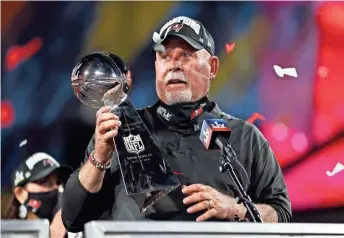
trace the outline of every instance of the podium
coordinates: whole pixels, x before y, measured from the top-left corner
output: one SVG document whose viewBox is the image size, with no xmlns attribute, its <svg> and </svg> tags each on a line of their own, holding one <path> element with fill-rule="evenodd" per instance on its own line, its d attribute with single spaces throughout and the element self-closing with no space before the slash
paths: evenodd
<svg viewBox="0 0 344 238">
<path fill-rule="evenodd" d="M 1 220 L 1 237 L 4 238 L 49 238 L 49 220 Z"/>
<path fill-rule="evenodd" d="M 230 237 L 261 238 L 278 238 L 282 237 L 305 238 L 320 238 L 340 237 L 344 238 L 344 224 L 335 224 L 295 223 L 246 223 L 242 222 L 238 223 L 224 222 L 172 222 L 150 221 L 128 222 L 94 221 L 85 224 L 85 238 L 91 238 L 95 237 L 100 238 L 172 238 L 226 238 Z"/>
</svg>

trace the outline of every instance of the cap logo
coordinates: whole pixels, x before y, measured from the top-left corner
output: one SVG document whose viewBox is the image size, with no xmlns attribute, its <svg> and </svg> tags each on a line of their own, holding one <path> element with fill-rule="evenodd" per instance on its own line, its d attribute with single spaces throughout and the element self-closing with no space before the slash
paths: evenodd
<svg viewBox="0 0 344 238">
<path fill-rule="evenodd" d="M 35 165 L 39 162 L 46 159 L 52 161 L 50 162 L 54 163 L 58 168 L 60 165 L 54 158 L 47 154 L 43 152 L 38 152 L 34 154 L 26 160 L 26 164 L 29 169 L 32 170 Z"/>
<path fill-rule="evenodd" d="M 173 31 L 178 32 L 180 31 L 181 28 L 182 30 L 183 24 L 181 23 L 176 23 L 178 24 L 174 24 L 171 28 L 171 30 L 175 30 Z"/>
<path fill-rule="evenodd" d="M 54 162 L 53 161 L 48 159 L 44 159 L 43 161 L 43 165 L 46 166 L 48 165 L 52 167 L 53 165 L 54 167 Z"/>
<path fill-rule="evenodd" d="M 201 28 L 200 24 L 199 24 L 192 19 L 182 16 L 178 16 L 180 17 L 176 17 L 164 24 L 164 25 L 160 30 L 159 36 L 160 35 L 161 37 L 161 35 L 164 31 L 165 30 L 170 26 L 175 23 L 182 23 L 186 25 L 191 27 L 197 35 L 200 33 L 200 28 Z"/>
<path fill-rule="evenodd" d="M 27 205 L 31 207 L 33 210 L 33 212 L 37 211 L 40 207 L 41 206 L 41 202 L 35 199 L 30 199 Z"/>
</svg>

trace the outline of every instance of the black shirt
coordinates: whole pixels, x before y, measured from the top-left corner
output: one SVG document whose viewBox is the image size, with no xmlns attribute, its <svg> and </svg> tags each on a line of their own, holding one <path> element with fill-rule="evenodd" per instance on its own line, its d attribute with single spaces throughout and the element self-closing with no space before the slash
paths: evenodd
<svg viewBox="0 0 344 238">
<path fill-rule="evenodd" d="M 62 210 L 62 220 L 67 230 L 73 232 L 82 231 L 86 222 L 93 220 L 119 220 L 124 221 L 148 219 L 155 220 L 187 220 L 194 221 L 200 214 L 188 214 L 182 201 L 184 197 L 179 187 L 160 200 L 142 216 L 139 209 L 145 201 L 145 195 L 127 196 L 117 160 L 114 155 L 110 169 L 106 171 L 102 187 L 98 193 L 90 193 L 83 188 L 78 178 L 79 170 L 75 171 L 69 179 L 64 190 Z M 268 142 L 257 128 L 253 125 L 224 113 L 213 103 L 214 107 L 210 113 L 218 118 L 226 119 L 232 130 L 230 141 L 237 156 L 247 173 L 249 180 L 248 182 L 241 169 L 235 170 L 244 188 L 254 203 L 270 205 L 276 210 L 279 222 L 289 222 L 291 218 L 291 206 L 285 182 L 279 165 Z M 160 149 L 164 159 L 168 162 L 182 184 L 187 185 L 198 183 L 208 185 L 230 196 L 234 196 L 234 183 L 228 174 L 220 173 L 218 169 L 220 152 L 215 150 L 207 150 L 199 139 L 200 131 L 196 129 L 191 133 L 185 133 L 169 129 L 157 114 L 157 103 L 153 106 L 137 110 Z M 94 137 L 92 137 L 85 153 L 85 160 L 94 148 Z"/>
</svg>

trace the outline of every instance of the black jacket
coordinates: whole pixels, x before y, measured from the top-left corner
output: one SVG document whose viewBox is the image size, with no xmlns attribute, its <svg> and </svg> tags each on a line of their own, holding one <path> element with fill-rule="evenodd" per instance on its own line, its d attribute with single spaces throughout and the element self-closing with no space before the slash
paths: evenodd
<svg viewBox="0 0 344 238">
<path fill-rule="evenodd" d="M 93 220 L 140 220 L 144 219 L 159 220 L 194 220 L 201 214 L 188 214 L 185 206 L 182 202 L 183 196 L 179 187 L 157 202 L 148 212 L 145 216 L 140 215 L 139 209 L 145 200 L 144 195 L 128 196 L 125 189 L 117 160 L 114 155 L 111 167 L 106 173 L 101 190 L 93 194 L 86 191 L 82 186 L 78 178 L 79 170 L 75 171 L 69 179 L 64 190 L 62 210 L 62 220 L 67 230 L 73 232 L 82 231 L 86 222 Z M 246 191 L 254 203 L 268 204 L 276 210 L 279 222 L 289 222 L 291 218 L 291 206 L 282 172 L 268 142 L 257 128 L 253 125 L 224 113 L 215 104 L 210 113 L 217 117 L 227 120 L 232 130 L 230 141 L 239 160 L 245 169 L 249 178 L 249 182 L 245 180 L 242 170 L 238 169 L 237 173 Z M 188 185 L 198 183 L 205 184 L 234 197 L 234 183 L 228 174 L 219 173 L 219 151 L 207 150 L 199 139 L 199 130 L 189 135 L 169 130 L 157 115 L 156 109 L 157 104 L 143 109 L 137 110 L 160 149 L 164 158 L 170 165 L 182 184 Z M 85 154 L 85 160 L 94 148 L 94 138 L 92 137 Z"/>
</svg>

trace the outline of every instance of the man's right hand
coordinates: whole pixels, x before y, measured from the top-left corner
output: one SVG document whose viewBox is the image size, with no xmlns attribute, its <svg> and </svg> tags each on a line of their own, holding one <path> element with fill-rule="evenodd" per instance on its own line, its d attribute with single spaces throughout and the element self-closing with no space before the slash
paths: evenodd
<svg viewBox="0 0 344 238">
<path fill-rule="evenodd" d="M 94 139 L 95 143 L 94 148 L 94 153 L 93 155 L 95 160 L 105 166 L 111 158 L 114 150 L 114 143 L 113 139 L 118 133 L 118 128 L 121 124 L 118 117 L 115 114 L 111 113 L 111 107 L 102 107 L 97 111 L 96 118 L 96 126 Z M 101 189 L 105 173 L 105 172 L 96 167 L 88 160 L 81 168 L 78 176 L 81 184 L 86 190 L 92 193 L 96 193 Z"/>
<path fill-rule="evenodd" d="M 94 156 L 97 162 L 102 164 L 106 164 L 112 158 L 112 154 L 114 150 L 114 143 L 113 139 L 118 133 L 118 127 L 122 124 L 118 116 L 111 112 L 111 108 L 108 106 L 104 106 L 97 111 L 96 116 L 95 141 L 95 147 Z"/>
</svg>

